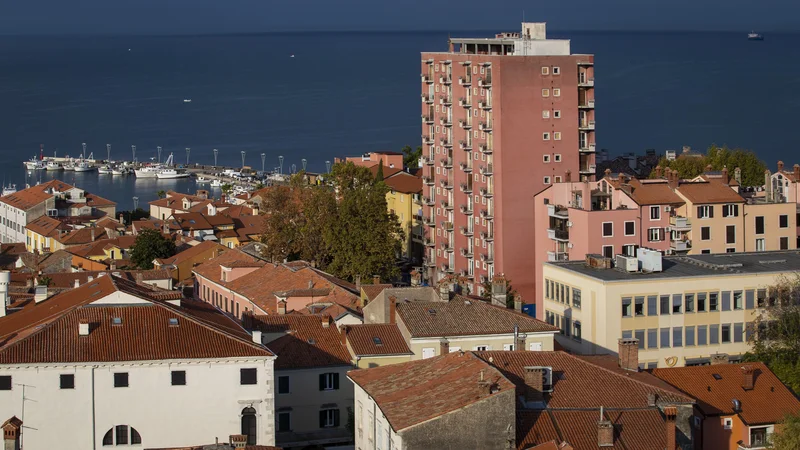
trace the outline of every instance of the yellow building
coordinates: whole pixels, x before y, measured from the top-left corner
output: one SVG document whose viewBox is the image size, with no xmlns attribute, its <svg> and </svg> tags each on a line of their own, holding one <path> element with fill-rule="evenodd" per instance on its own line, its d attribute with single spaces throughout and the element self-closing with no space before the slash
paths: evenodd
<svg viewBox="0 0 800 450">
<path fill-rule="evenodd" d="M 788 271 L 800 270 L 800 256 L 796 252 L 774 251 L 775 252 L 707 254 L 661 258 L 658 252 L 649 252 L 648 257 L 628 261 L 618 257 L 617 268 L 604 268 L 611 262 L 601 257 L 587 256 L 587 261 L 552 262 L 544 264 L 543 272 L 545 317 L 547 322 L 559 328 L 558 342 L 569 351 L 585 354 L 616 353 L 618 338 L 639 338 L 639 361 L 648 367 L 669 367 L 709 363 L 713 354 L 727 353 L 734 361 L 749 349 L 747 341 L 753 331 L 753 323 L 767 299 L 767 288 Z"/>
<path fill-rule="evenodd" d="M 403 254 L 407 257 L 417 257 L 421 262 L 423 251 L 422 200 L 421 196 L 422 190 L 422 181 L 420 177 L 397 168 L 391 168 L 383 166 L 384 180 L 389 189 L 386 195 L 387 207 L 390 213 L 396 214 L 403 230 L 405 244 Z M 378 165 L 369 168 L 371 172 L 376 176 Z"/>
</svg>

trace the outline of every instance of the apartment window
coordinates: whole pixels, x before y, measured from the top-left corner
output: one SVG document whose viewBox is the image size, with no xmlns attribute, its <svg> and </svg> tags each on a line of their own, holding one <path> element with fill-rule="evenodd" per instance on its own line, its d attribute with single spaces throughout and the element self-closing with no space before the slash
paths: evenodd
<svg viewBox="0 0 800 450">
<path fill-rule="evenodd" d="M 544 132 L 542 136 L 543 140 L 545 141 L 549 141 L 550 139 L 550 133 L 548 132 Z"/>
<path fill-rule="evenodd" d="M 545 154 L 544 156 L 543 154 L 543 162 L 545 163 L 549 163 L 550 161 L 550 156 L 549 154 Z"/>
<path fill-rule="evenodd" d="M 742 310 L 743 308 L 743 292 L 741 291 L 734 291 L 733 294 L 733 309 L 736 310 Z"/>
<path fill-rule="evenodd" d="M 750 428 L 750 448 L 762 447 L 766 446 L 769 442 L 769 438 L 768 427 L 761 427 L 757 428 Z"/>
<path fill-rule="evenodd" d="M 559 110 L 554 110 L 554 118 L 558 119 L 561 118 L 561 111 Z"/>
<path fill-rule="evenodd" d="M 553 139 L 557 141 L 560 141 L 561 139 L 561 132 L 554 132 L 553 135 Z"/>
<path fill-rule="evenodd" d="M 75 379 L 74 374 L 61 374 L 60 377 L 60 389 L 74 389 L 75 385 Z"/>
<path fill-rule="evenodd" d="M 670 313 L 670 296 L 668 295 L 661 295 L 660 298 L 660 314 L 663 315 L 669 315 Z"/>
<path fill-rule="evenodd" d="M 625 297 L 627 298 L 622 298 L 622 316 L 625 317 L 632 317 L 632 299 L 629 297 Z"/>
<path fill-rule="evenodd" d="M 682 300 L 682 294 L 673 294 L 672 310 L 672 314 L 680 314 L 681 312 Z"/>
<path fill-rule="evenodd" d="M 554 182 L 556 183 L 560 183 L 562 181 L 562 177 L 560 176 L 555 176 L 554 178 Z"/>
<path fill-rule="evenodd" d="M 604 245 L 606 246 L 602 246 L 603 257 L 604 256 L 609 258 L 613 258 L 614 248 L 612 245 Z"/>
<path fill-rule="evenodd" d="M 634 244 L 627 244 L 622 247 L 622 251 L 624 255 L 632 257 L 636 257 L 636 250 L 638 246 Z"/>
<path fill-rule="evenodd" d="M 577 309 L 581 309 L 581 292 L 580 290 L 576 288 L 572 288 L 572 306 Z"/>
<path fill-rule="evenodd" d="M 319 391 L 339 390 L 339 373 L 325 373 L 319 375 Z"/>
<path fill-rule="evenodd" d="M 550 111 L 548 110 L 543 110 L 542 113 L 542 118 L 545 119 L 549 119 L 550 117 Z"/>
<path fill-rule="evenodd" d="M 697 296 L 697 311 L 700 312 L 705 312 L 706 310 L 706 298 L 707 294 L 705 293 L 698 293 Z"/>
<path fill-rule="evenodd" d="M 706 241 L 711 239 L 710 236 L 710 227 L 701 227 L 701 240 L 702 240 Z"/>
<path fill-rule="evenodd" d="M 606 222 L 602 223 L 602 236 L 605 237 L 613 237 L 613 222 Z"/>
<path fill-rule="evenodd" d="M 278 411 L 277 414 L 277 430 L 275 431 L 282 432 L 287 432 L 291 430 L 291 413 L 288 411 Z"/>
<path fill-rule="evenodd" d="M 640 349 L 644 349 L 645 347 L 645 330 L 641 329 L 642 330 L 635 330 L 634 332 L 634 336 L 638 341 L 638 348 Z"/>
<path fill-rule="evenodd" d="M 744 334 L 744 324 L 742 323 L 735 323 L 733 326 L 733 340 L 735 343 L 739 343 L 743 342 Z"/>
<path fill-rule="evenodd" d="M 697 345 L 699 346 L 703 345 L 707 345 L 707 325 L 700 325 L 698 326 L 697 327 Z"/>
<path fill-rule="evenodd" d="M 685 329 L 685 346 L 694 346 L 695 344 L 695 327 L 693 326 L 686 326 Z"/>
<path fill-rule="evenodd" d="M 340 426 L 340 413 L 338 409 L 324 409 L 320 411 L 320 428 L 332 428 Z"/>
<path fill-rule="evenodd" d="M 560 97 L 560 88 L 553 88 L 553 96 L 556 97 Z"/>
<path fill-rule="evenodd" d="M 644 304 L 645 300 L 644 297 L 635 297 L 634 304 L 634 314 L 637 316 L 644 316 L 644 309 L 645 305 Z"/>
<path fill-rule="evenodd" d="M 550 93 L 549 89 L 545 89 L 547 88 L 543 89 L 542 90 L 542 97 L 549 97 Z"/>
<path fill-rule="evenodd" d="M 648 329 L 647 332 L 647 348 L 649 349 L 653 349 L 658 348 L 658 330 L 656 329 Z"/>
<path fill-rule="evenodd" d="M 713 218 L 713 205 L 704 205 L 702 206 L 698 206 L 697 209 L 697 217 L 701 219 Z"/>
<path fill-rule="evenodd" d="M 736 229 L 735 225 L 727 225 L 726 228 L 726 243 L 729 244 L 735 244 L 736 242 Z"/>
<path fill-rule="evenodd" d="M 738 217 L 739 213 L 739 205 L 737 204 L 727 204 L 722 206 L 722 213 L 723 217 Z"/>
<path fill-rule="evenodd" d="M 718 296 L 720 295 L 716 292 L 711 292 L 713 293 L 709 293 L 709 311 L 718 311 L 719 309 Z"/>
<path fill-rule="evenodd" d="M 673 327 L 673 347 L 682 347 L 683 343 L 682 342 L 683 335 L 683 331 L 682 327 Z"/>
<path fill-rule="evenodd" d="M 635 221 L 627 221 L 625 222 L 624 223 L 624 232 L 625 236 L 634 236 L 635 234 Z"/>
<path fill-rule="evenodd" d="M 572 338 L 580 343 L 582 339 L 581 336 L 581 324 L 579 321 L 575 321 L 574 323 L 573 321 L 573 333 Z"/>
<path fill-rule="evenodd" d="M 114 388 L 124 387 L 128 387 L 129 385 L 128 372 L 119 372 L 113 374 L 114 382 Z"/>
<path fill-rule="evenodd" d="M 286 394 L 290 393 L 290 380 L 289 376 L 278 376 L 278 394 Z"/>
<path fill-rule="evenodd" d="M 186 385 L 186 372 L 182 370 L 180 371 L 171 371 L 171 385 L 176 386 L 182 386 Z"/>
<path fill-rule="evenodd" d="M 694 294 L 685 294 L 684 297 L 685 308 L 684 309 L 685 313 L 693 313 L 694 311 Z"/>
<path fill-rule="evenodd" d="M 542 76 L 543 75 L 549 75 L 549 66 L 543 66 L 541 69 Z"/>
<path fill-rule="evenodd" d="M 723 421 L 723 428 L 727 430 L 733 429 L 732 428 L 732 419 L 730 418 L 724 418 Z"/>
<path fill-rule="evenodd" d="M 758 216 L 756 217 L 755 218 L 755 234 L 764 234 L 765 230 L 765 218 L 762 216 Z"/>
<path fill-rule="evenodd" d="M 553 75 L 559 75 L 560 73 L 560 67 L 556 66 L 553 66 L 552 71 Z"/>
<path fill-rule="evenodd" d="M 648 316 L 654 316 L 658 315 L 658 304 L 657 306 L 658 301 L 657 296 L 653 295 L 647 297 L 647 312 Z"/>
<path fill-rule="evenodd" d="M 661 210 L 660 206 L 650 206 L 650 219 L 653 220 L 660 220 L 661 218 Z"/>
<path fill-rule="evenodd" d="M 780 228 L 787 228 L 789 227 L 788 220 L 788 215 L 780 215 L 779 218 L 779 224 Z"/>
<path fill-rule="evenodd" d="M 549 176 L 545 176 L 544 178 L 543 176 L 543 183 L 546 184 L 550 184 L 550 178 Z M 477 217 L 476 218 L 477 220 Z"/>
<path fill-rule="evenodd" d="M 787 237 L 780 237 L 779 242 L 779 246 L 780 250 L 788 250 L 788 246 L 789 238 Z"/>
<path fill-rule="evenodd" d="M 671 347 L 670 340 L 670 328 L 661 328 L 660 331 L 660 347 L 663 348 L 669 348 Z"/>
<path fill-rule="evenodd" d="M 722 294 L 722 306 L 721 310 L 724 311 L 730 311 L 731 309 L 731 292 L 729 291 L 723 291 Z"/>
<path fill-rule="evenodd" d="M 765 251 L 766 249 L 765 242 L 765 238 L 756 238 L 755 243 L 755 250 L 758 251 Z"/>
<path fill-rule="evenodd" d="M 664 229 L 662 228 L 649 228 L 648 231 L 648 241 L 651 242 L 659 242 L 664 240 Z"/>
<path fill-rule="evenodd" d="M 561 162 L 562 159 L 561 154 L 554 154 L 554 162 Z"/>
<path fill-rule="evenodd" d="M 758 308 L 764 308 L 766 305 L 767 292 L 766 289 L 759 289 L 757 292 L 757 302 L 756 304 Z"/>
<path fill-rule="evenodd" d="M 709 344 L 711 345 L 715 345 L 719 344 L 719 325 L 717 324 L 713 324 L 709 325 Z"/>
<path fill-rule="evenodd" d="M 257 368 L 241 368 L 240 371 L 240 385 L 257 385 Z"/>
<path fill-rule="evenodd" d="M 731 325 L 729 324 L 722 324 L 721 327 L 721 342 L 724 343 L 730 343 L 731 341 Z"/>
</svg>

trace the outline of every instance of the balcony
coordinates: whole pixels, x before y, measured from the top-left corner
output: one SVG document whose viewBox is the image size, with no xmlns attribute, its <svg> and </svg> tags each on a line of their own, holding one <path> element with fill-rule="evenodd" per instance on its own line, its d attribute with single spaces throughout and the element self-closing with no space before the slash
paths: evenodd
<svg viewBox="0 0 800 450">
<path fill-rule="evenodd" d="M 581 147 L 579 148 L 579 152 L 586 153 L 594 153 L 596 150 L 596 145 L 595 143 L 591 143 L 589 144 L 585 144 Z"/>
<path fill-rule="evenodd" d="M 569 233 L 567 230 L 563 230 L 550 228 L 546 231 L 548 231 L 548 238 L 552 240 L 562 241 L 569 242 Z"/>
<path fill-rule="evenodd" d="M 486 231 L 482 231 L 480 234 L 480 238 L 483 240 L 490 242 L 494 240 L 494 234 Z"/>
<path fill-rule="evenodd" d="M 441 184 L 442 187 L 447 190 L 452 190 L 453 188 L 453 184 L 451 181 L 447 180 L 443 180 L 443 181 Z"/>
<path fill-rule="evenodd" d="M 595 121 L 593 120 L 584 120 L 586 121 L 581 121 L 579 124 L 579 130 L 584 131 L 594 131 L 595 129 Z"/>
<path fill-rule="evenodd" d="M 433 83 L 433 79 L 432 75 L 428 74 L 421 74 L 421 79 L 423 83 L 431 84 Z"/>
<path fill-rule="evenodd" d="M 471 141 L 465 141 L 463 140 L 459 142 L 459 146 L 462 150 L 471 151 L 472 149 L 472 145 Z"/>
<path fill-rule="evenodd" d="M 426 237 L 424 240 L 424 242 L 425 246 L 429 247 L 433 247 L 435 246 L 435 242 L 434 239 L 430 237 Z"/>
<path fill-rule="evenodd" d="M 492 154 L 493 150 L 492 147 L 487 144 L 480 144 L 479 147 L 480 151 L 485 154 Z"/>
<path fill-rule="evenodd" d="M 474 234 L 473 230 L 463 226 L 461 227 L 460 228 L 461 234 L 468 237 L 472 237 Z"/>
<path fill-rule="evenodd" d="M 422 179 L 424 184 L 429 185 L 434 185 L 434 178 L 430 176 L 423 176 Z"/>
<path fill-rule="evenodd" d="M 449 117 L 441 117 L 440 120 L 440 124 L 445 127 L 452 127 L 452 119 Z"/>
<path fill-rule="evenodd" d="M 433 115 L 424 115 L 424 114 L 420 117 L 422 117 L 422 122 L 426 124 L 433 124 L 434 122 L 434 120 Z"/>
<path fill-rule="evenodd" d="M 423 196 L 421 199 L 423 204 L 429 206 L 434 206 L 435 204 L 435 202 L 433 198 L 427 196 Z"/>
<path fill-rule="evenodd" d="M 461 183 L 460 186 L 461 191 L 465 193 L 471 194 L 473 191 L 472 184 L 470 183 Z"/>
<path fill-rule="evenodd" d="M 440 83 L 447 85 L 450 85 L 452 82 L 452 77 L 449 75 L 441 75 L 439 79 Z"/>
<path fill-rule="evenodd" d="M 494 164 L 490 163 L 485 166 L 482 165 L 480 168 L 480 173 L 485 176 L 489 176 L 493 175 L 493 165 Z"/>
<path fill-rule="evenodd" d="M 443 209 L 450 210 L 454 209 L 454 207 L 453 203 L 446 200 L 442 200 L 441 202 L 441 206 Z"/>
<path fill-rule="evenodd" d="M 459 124 L 462 129 L 471 129 L 472 127 L 472 122 L 469 120 L 459 120 Z"/>
<path fill-rule="evenodd" d="M 452 244 L 446 241 L 444 242 L 442 242 L 441 247 L 442 250 L 449 253 L 454 251 Z"/>
<path fill-rule="evenodd" d="M 485 187 L 481 187 L 479 193 L 480 191 L 481 196 L 483 196 L 487 198 L 489 198 L 493 196 L 493 192 L 492 190 Z"/>
<path fill-rule="evenodd" d="M 461 248 L 460 251 L 461 256 L 463 256 L 467 258 L 473 258 L 474 255 L 473 254 L 472 250 L 471 250 L 467 248 Z"/>
<path fill-rule="evenodd" d="M 486 122 L 481 122 L 479 125 L 479 129 L 482 131 L 487 132 L 491 132 L 492 130 L 493 124 L 492 126 L 492 121 L 488 121 Z"/>
<path fill-rule="evenodd" d="M 491 220 L 493 219 L 493 212 L 492 210 L 484 209 L 480 211 L 480 217 L 484 219 Z"/>
<path fill-rule="evenodd" d="M 466 173 L 471 173 L 473 168 L 472 167 L 469 163 L 465 162 L 461 162 L 460 165 L 461 170 L 465 172 Z"/>
<path fill-rule="evenodd" d="M 485 77 L 483 78 L 479 78 L 478 81 L 478 86 L 482 88 L 490 88 L 492 84 L 492 82 L 491 77 Z"/>
<path fill-rule="evenodd" d="M 467 86 L 467 87 L 471 86 L 472 82 L 472 77 L 470 76 L 461 76 L 463 77 L 459 77 L 459 84 L 463 86 Z"/>
<path fill-rule="evenodd" d="M 593 62 L 592 61 L 584 60 L 580 60 L 576 62 L 578 66 L 593 66 Z"/>
<path fill-rule="evenodd" d="M 493 263 L 493 253 L 482 253 L 480 256 L 481 261 L 488 263 Z"/>
<path fill-rule="evenodd" d="M 485 110 L 489 110 L 492 109 L 492 105 L 490 101 L 485 100 L 481 100 L 478 104 L 478 107 Z"/>
<path fill-rule="evenodd" d="M 471 106 L 470 100 L 462 97 L 459 101 L 459 105 L 465 108 L 470 108 Z"/>
<path fill-rule="evenodd" d="M 684 217 L 678 216 L 671 216 L 670 219 L 670 228 L 675 231 L 691 231 L 691 223 L 689 219 Z"/>
<path fill-rule="evenodd" d="M 591 109 L 595 108 L 595 100 L 593 99 L 589 100 L 588 100 L 584 103 L 579 105 L 579 108 L 582 109 Z"/>
<path fill-rule="evenodd" d="M 460 210 L 462 214 L 469 215 L 473 215 L 473 208 L 469 205 L 461 205 Z"/>
<path fill-rule="evenodd" d="M 445 231 L 453 231 L 453 223 L 451 222 L 442 221 L 442 227 L 443 227 Z"/>
<path fill-rule="evenodd" d="M 433 165 L 434 163 L 433 158 L 422 156 L 421 156 L 419 160 L 423 165 Z"/>
<path fill-rule="evenodd" d="M 432 268 L 436 266 L 436 263 L 434 259 L 426 259 L 424 263 L 424 266 L 427 267 Z"/>
<path fill-rule="evenodd" d="M 428 135 L 422 135 L 422 140 L 423 144 L 428 145 L 433 145 L 434 143 L 434 139 L 432 136 Z"/>
<path fill-rule="evenodd" d="M 430 227 L 435 227 L 435 221 L 434 217 L 430 216 L 424 216 L 423 219 L 423 224 Z"/>
<path fill-rule="evenodd" d="M 687 252 L 692 249 L 690 240 L 676 240 L 670 242 L 670 249 L 675 252 Z"/>
<path fill-rule="evenodd" d="M 549 217 L 552 217 L 560 219 L 568 219 L 569 217 L 567 208 L 559 205 L 550 204 L 547 205 L 548 213 Z"/>
<path fill-rule="evenodd" d="M 452 147 L 452 140 L 448 138 L 444 137 L 443 136 L 440 140 L 441 145 L 445 146 L 446 147 Z"/>
<path fill-rule="evenodd" d="M 588 78 L 590 79 L 580 80 L 579 81 L 578 86 L 581 87 L 594 87 L 594 79 L 592 78 Z"/>
<path fill-rule="evenodd" d="M 448 264 L 442 264 L 440 267 L 441 271 L 444 272 L 448 273 L 452 273 L 454 272 L 454 268 Z"/>
<path fill-rule="evenodd" d="M 441 95 L 440 98 L 440 102 L 445 106 L 452 106 L 452 97 L 448 95 Z"/>
<path fill-rule="evenodd" d="M 589 175 L 597 173 L 596 172 L 596 165 L 594 164 L 589 164 L 587 165 L 582 165 L 579 169 L 580 174 L 585 174 Z"/>
<path fill-rule="evenodd" d="M 452 158 L 448 157 L 445 157 L 440 160 L 441 163 L 444 167 L 449 169 L 452 168 L 453 164 L 453 162 Z"/>
<path fill-rule="evenodd" d="M 564 252 L 549 251 L 547 252 L 548 256 L 548 261 L 554 262 L 559 261 L 568 261 L 568 253 Z"/>
<path fill-rule="evenodd" d="M 427 94 L 422 94 L 422 101 L 423 103 L 432 104 L 434 101 L 433 95 Z"/>
</svg>

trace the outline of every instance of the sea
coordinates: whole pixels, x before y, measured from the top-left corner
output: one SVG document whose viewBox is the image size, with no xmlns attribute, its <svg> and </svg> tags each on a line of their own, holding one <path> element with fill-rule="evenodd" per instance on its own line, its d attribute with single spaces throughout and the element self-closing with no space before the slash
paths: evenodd
<svg viewBox="0 0 800 450">
<path fill-rule="evenodd" d="M 177 162 L 213 164 L 213 149 L 218 149 L 218 164 L 239 167 L 243 163 L 257 169 L 324 171 L 335 158 L 377 150 L 400 150 L 404 145 L 420 145 L 420 51 L 446 51 L 448 37 L 492 36 L 488 31 L 297 33 L 193 36 L 0 36 L 0 179 L 19 188 L 57 177 L 117 202 L 120 210 L 144 206 L 161 190 L 194 191 L 194 180 L 156 181 L 106 175 L 44 172 L 28 175 L 21 163 L 38 154 L 42 144 L 46 155 L 79 156 L 83 142 L 95 157 L 106 158 L 106 145 L 110 143 L 112 160 L 132 160 L 134 144 L 139 162 L 156 157 L 156 146 L 163 147 L 162 160 L 171 152 Z M 779 158 L 791 165 L 800 161 L 789 132 L 797 126 L 800 107 L 800 34 L 768 34 L 763 42 L 748 41 L 745 33 L 555 32 L 547 37 L 570 39 L 573 53 L 594 53 L 598 148 L 607 148 L 612 155 L 654 149 L 660 152 L 688 145 L 700 151 L 713 144 L 752 149 L 772 167 Z"/>
</svg>

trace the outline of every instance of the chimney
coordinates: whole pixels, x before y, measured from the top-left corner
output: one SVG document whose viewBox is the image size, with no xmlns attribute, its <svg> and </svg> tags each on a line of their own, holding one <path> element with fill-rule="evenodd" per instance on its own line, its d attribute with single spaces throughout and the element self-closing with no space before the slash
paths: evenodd
<svg viewBox="0 0 800 450">
<path fill-rule="evenodd" d="M 78 288 L 80 285 L 80 280 L 76 278 L 74 281 L 74 288 Z"/>
<path fill-rule="evenodd" d="M 506 281 L 503 276 L 498 276 L 500 277 L 495 277 L 492 281 L 491 304 L 505 308 L 507 305 L 506 301 L 507 299 L 507 290 Z"/>
<path fill-rule="evenodd" d="M 119 215 L 119 223 L 122 225 L 124 225 L 124 216 L 121 212 Z"/>
<path fill-rule="evenodd" d="M 706 166 L 705 171 L 707 173 L 712 172 L 713 168 L 710 164 Z"/>
<path fill-rule="evenodd" d="M 619 367 L 624 370 L 638 372 L 638 358 L 639 340 L 635 338 L 622 338 L 618 340 Z"/>
<path fill-rule="evenodd" d="M 571 172 L 570 170 L 566 170 L 564 178 L 565 182 L 571 182 Z"/>
<path fill-rule="evenodd" d="M 755 379 L 754 367 L 751 365 L 746 365 L 741 368 L 743 374 L 742 385 L 743 390 L 748 391 L 754 389 L 754 377 Z"/>
<path fill-rule="evenodd" d="M 330 316 L 326 314 L 321 317 L 321 323 L 323 328 L 329 328 L 330 326 L 331 318 Z"/>
<path fill-rule="evenodd" d="M 448 281 L 444 278 L 440 283 L 438 287 L 439 289 L 439 295 L 443 301 L 447 301 L 449 300 L 450 288 Z"/>
<path fill-rule="evenodd" d="M 373 277 L 373 281 L 372 281 L 374 285 L 380 284 L 381 280 L 379 275 L 374 275 Z"/>
<path fill-rule="evenodd" d="M 676 449 L 676 425 L 677 407 L 673 406 L 669 406 L 664 408 L 665 419 L 666 433 L 667 450 L 672 450 Z"/>
<path fill-rule="evenodd" d="M 43 285 L 38 285 L 40 286 L 36 286 L 35 290 L 34 299 L 35 303 L 39 303 L 44 300 L 48 298 L 48 287 Z"/>
<path fill-rule="evenodd" d="M 361 288 L 361 279 L 360 275 L 356 275 L 354 278 L 354 283 L 356 287 L 356 289 L 359 293 L 360 296 Z"/>
<path fill-rule="evenodd" d="M 389 319 L 388 323 L 393 324 L 397 323 L 396 322 L 396 306 L 397 300 L 395 296 L 390 296 L 388 300 L 389 304 L 389 315 L 388 319 Z"/>
<path fill-rule="evenodd" d="M 90 227 L 91 237 L 91 241 L 94 242 L 96 238 L 95 231 L 95 227 L 93 226 Z"/>
<path fill-rule="evenodd" d="M 729 355 L 725 353 L 716 353 L 711 355 L 710 360 L 710 364 L 712 365 L 727 364 L 729 363 Z"/>
<path fill-rule="evenodd" d="M 111 260 L 109 264 L 109 267 L 111 271 L 116 270 L 116 260 Z"/>
<path fill-rule="evenodd" d="M 657 180 L 658 179 L 662 178 L 662 169 L 660 165 L 658 166 L 656 166 L 655 170 Z"/>
<path fill-rule="evenodd" d="M 598 447 L 614 447 L 614 431 L 612 421 L 606 420 L 603 407 L 601 405 L 600 414 L 600 419 L 597 423 L 598 431 Z"/>
<path fill-rule="evenodd" d="M 90 324 L 88 323 L 79 323 L 79 336 L 88 336 L 90 333 Z"/>
<path fill-rule="evenodd" d="M 668 184 L 671 189 L 675 189 L 678 187 L 679 183 L 677 172 L 678 171 L 674 170 L 667 169 L 668 175 Z"/>
<path fill-rule="evenodd" d="M 444 338 L 440 340 L 440 355 L 445 355 L 449 354 L 449 341 L 445 338 Z"/>
<path fill-rule="evenodd" d="M 522 310 L 523 301 L 522 300 L 521 295 L 518 294 L 514 296 L 514 310 L 517 312 L 521 312 Z"/>
<path fill-rule="evenodd" d="M 794 180 L 796 182 L 800 181 L 800 164 L 796 164 L 793 166 L 793 170 Z"/>
<path fill-rule="evenodd" d="M 767 168 L 764 173 L 765 184 L 764 189 L 765 187 L 765 199 L 768 203 L 772 201 L 772 190 L 771 173 Z"/>
<path fill-rule="evenodd" d="M 239 434 L 240 435 L 230 435 L 229 439 L 230 439 L 231 446 L 235 449 L 242 449 L 246 448 L 247 444 L 247 436 Z"/>
<path fill-rule="evenodd" d="M 262 344 L 262 331 L 258 330 L 253 330 L 252 333 L 252 340 L 253 342 L 258 344 Z"/>
<path fill-rule="evenodd" d="M 519 328 L 517 324 L 514 327 L 514 350 L 521 351 L 525 350 L 525 337 L 521 336 L 519 332 Z"/>
<path fill-rule="evenodd" d="M 544 400 L 543 391 L 545 368 L 541 367 L 525 367 L 524 370 L 525 392 L 525 402 L 541 402 Z"/>
<path fill-rule="evenodd" d="M 277 304 L 277 311 L 279 315 L 283 315 L 286 314 L 286 301 L 284 300 L 279 300 Z"/>
<path fill-rule="evenodd" d="M 242 326 L 247 330 L 251 330 L 253 327 L 253 315 L 252 311 L 245 311 L 242 315 Z"/>
<path fill-rule="evenodd" d="M 21 441 L 22 421 L 15 416 L 13 416 L 2 424 L 4 446 L 4 450 L 19 450 L 21 447 Z"/>
<path fill-rule="evenodd" d="M 782 172 L 784 168 L 784 162 L 782 161 L 778 161 L 777 164 L 777 170 L 778 172 Z"/>
<path fill-rule="evenodd" d="M 655 393 L 648 393 L 647 396 L 648 402 L 648 406 L 653 407 L 657 405 L 658 395 Z"/>
<path fill-rule="evenodd" d="M 738 167 L 736 167 L 734 171 L 734 178 L 737 182 L 737 183 L 741 184 L 741 169 Z"/>
<path fill-rule="evenodd" d="M 604 177 L 606 178 L 610 178 L 611 173 L 611 169 L 607 168 L 604 172 Z"/>
<path fill-rule="evenodd" d="M 139 284 L 143 284 L 143 275 L 141 272 L 137 272 L 135 276 L 136 283 Z"/>
<path fill-rule="evenodd" d="M 9 299 L 8 292 L 10 280 L 10 271 L 4 270 L 0 272 L 0 317 L 6 316 Z"/>
</svg>

